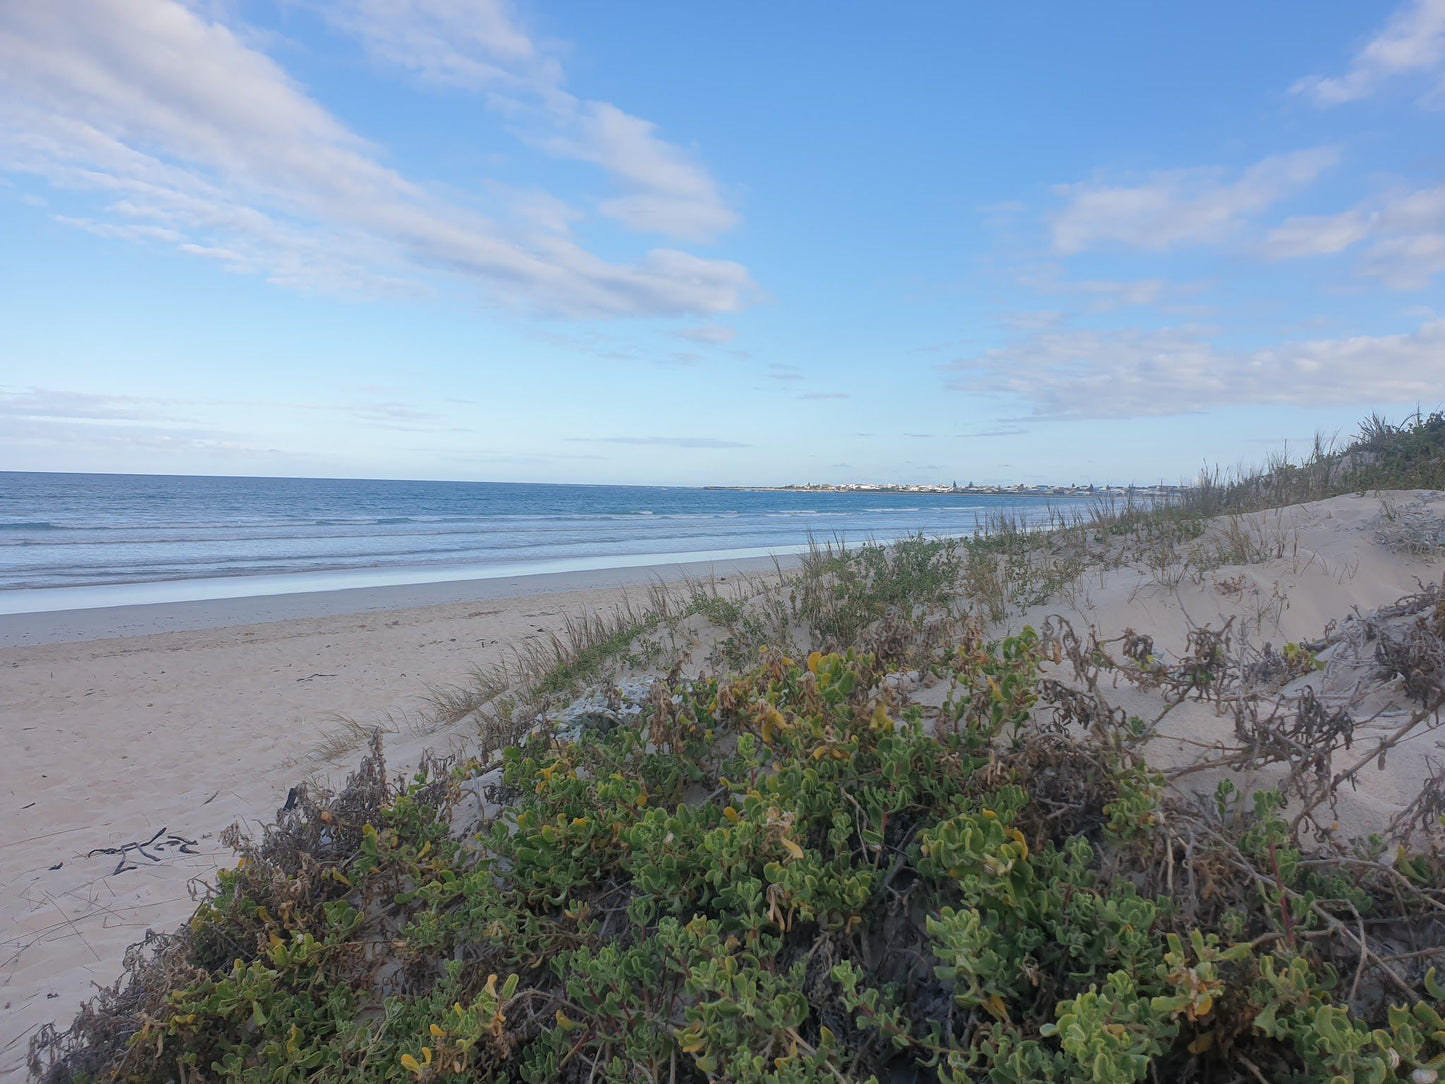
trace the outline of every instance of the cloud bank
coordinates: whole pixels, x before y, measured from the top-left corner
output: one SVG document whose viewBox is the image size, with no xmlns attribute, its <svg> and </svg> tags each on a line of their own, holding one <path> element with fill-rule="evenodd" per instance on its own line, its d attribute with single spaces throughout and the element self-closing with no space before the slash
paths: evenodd
<svg viewBox="0 0 1445 1084">
<path fill-rule="evenodd" d="M 1035 418 L 1098 419 L 1178 415 L 1212 408 L 1264 403 L 1310 407 L 1345 404 L 1391 404 L 1438 401 L 1445 386 L 1445 320 L 1434 320 L 1409 333 L 1294 342 L 1252 351 L 1221 350 L 1199 329 L 1064 330 L 1030 335 L 1008 345 L 961 358 L 942 367 L 952 389 L 978 394 L 1003 395 L 1027 404 Z"/>
<path fill-rule="evenodd" d="M 757 292 L 744 266 L 659 247 L 628 264 L 603 259 L 557 230 L 503 226 L 384 165 L 382 151 L 352 131 L 236 31 L 175 0 L 49 0 L 42 4 L 0 4 L 0 169 L 43 177 L 52 187 L 92 197 L 100 204 L 92 214 L 65 220 L 102 235 L 158 244 L 290 287 L 341 293 L 417 291 L 457 279 L 502 304 L 569 316 L 718 314 L 742 309 Z M 574 147 L 615 166 L 607 148 L 648 148 L 617 215 L 696 237 L 730 224 L 725 213 L 711 204 L 705 177 L 636 118 L 606 114 L 605 103 L 579 103 Z M 401 32 L 452 12 L 465 12 L 491 51 L 534 80 L 556 79 L 556 68 L 490 4 L 375 2 L 349 6 L 373 14 L 395 33 L 398 55 L 425 56 L 425 41 Z M 443 55 L 425 62 L 438 73 L 460 70 Z M 500 86 L 513 86 L 522 76 L 499 70 Z M 689 191 L 704 209 L 679 210 Z"/>
</svg>

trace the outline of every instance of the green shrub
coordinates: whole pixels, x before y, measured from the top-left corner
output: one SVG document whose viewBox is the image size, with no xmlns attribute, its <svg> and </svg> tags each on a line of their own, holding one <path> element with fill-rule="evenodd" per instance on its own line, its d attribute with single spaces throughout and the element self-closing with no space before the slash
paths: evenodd
<svg viewBox="0 0 1445 1084">
<path fill-rule="evenodd" d="M 889 544 L 869 543 L 855 549 L 813 544 L 804 558 L 802 575 L 792 584 L 796 611 L 822 641 L 845 646 L 857 644 L 863 631 L 890 613 L 907 622 L 917 614 L 947 608 L 952 602 L 963 563 L 961 543 L 950 539 L 930 539 L 920 533 Z"/>
<path fill-rule="evenodd" d="M 1445 1065 L 1445 1023 L 1427 952 L 1393 966 L 1408 998 L 1339 932 L 1367 916 L 1374 930 L 1439 931 L 1429 904 L 1319 862 L 1307 862 L 1269 794 L 1247 813 L 1226 789 L 1210 812 L 1172 805 L 1155 774 L 1104 743 L 1089 746 L 1027 725 L 1038 693 L 1039 639 L 1030 631 L 988 649 L 956 651 L 948 672 L 954 691 L 935 714 L 899 700 L 872 656 L 816 653 L 798 662 L 773 652 L 750 672 L 678 684 L 640 724 L 563 745 L 537 738 L 505 752 L 495 784 L 503 809 L 484 824 L 453 828 L 449 798 L 477 769 L 419 776 L 401 793 L 367 811 L 341 802 L 316 814 L 343 850 L 278 858 L 278 848 L 257 847 L 137 983 L 153 994 L 110 1022 L 130 1039 L 89 1062 L 81 1033 L 54 1045 L 51 1080 L 84 1071 L 100 1080 L 363 1081 L 673 1081 L 804 1082 L 881 1080 L 1126 1082 L 1152 1080 L 1390 1081 Z M 1442 888 L 1426 863 L 1421 874 L 1437 897 Z"/>
</svg>

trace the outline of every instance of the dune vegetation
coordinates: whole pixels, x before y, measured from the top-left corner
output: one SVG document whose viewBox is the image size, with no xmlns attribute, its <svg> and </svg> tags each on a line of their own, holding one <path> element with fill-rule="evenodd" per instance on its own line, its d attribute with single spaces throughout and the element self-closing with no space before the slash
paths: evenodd
<svg viewBox="0 0 1445 1084">
<path fill-rule="evenodd" d="M 1130 568 L 1153 590 L 1205 582 L 1221 598 L 1245 595 L 1237 567 L 1291 560 L 1291 533 L 1264 511 L 1353 493 L 1445 489 L 1445 416 L 1371 420 L 1349 444 L 1229 477 L 1211 473 L 1169 505 L 1102 504 L 1036 529 L 1000 519 L 971 539 L 815 547 L 798 569 L 755 580 L 656 589 L 644 607 L 576 620 L 569 635 L 435 698 L 437 716 L 476 723 L 469 753 L 391 775 L 379 742 L 338 794 L 304 789 L 259 840 L 232 833 L 238 856 L 184 927 L 133 948 L 124 978 L 85 1009 L 67 1032 L 46 1031 L 31 1045 L 32 1072 L 46 1081 L 641 1081 L 836 1082 L 1437 1081 L 1445 1066 L 1445 773 L 1435 769 L 1379 830 L 1351 837 L 1338 830 L 1336 804 L 1405 741 L 1439 728 L 1445 696 L 1445 595 L 1430 583 L 1350 623 L 1369 691 L 1396 697 L 1391 729 L 1367 729 L 1357 702 L 1325 703 L 1308 680 L 1344 641 L 1343 626 L 1280 646 L 1242 644 L 1244 623 L 1191 627 L 1182 649 L 1166 652 L 1141 630 L 1111 638 L 1058 616 L 1023 625 L 1023 611 L 1083 597 L 1111 569 Z M 1372 544 L 1428 560 L 1445 549 L 1445 522 L 1385 498 Z M 1157 755 L 1171 721 L 1194 706 L 1228 720 L 1225 736 L 1189 763 Z M 1155 715 L 1120 706 L 1147 694 Z"/>
</svg>

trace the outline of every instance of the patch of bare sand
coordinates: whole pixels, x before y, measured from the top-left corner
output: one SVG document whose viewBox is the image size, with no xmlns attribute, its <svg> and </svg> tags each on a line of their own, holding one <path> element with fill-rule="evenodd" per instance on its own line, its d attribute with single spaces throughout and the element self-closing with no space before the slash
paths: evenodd
<svg viewBox="0 0 1445 1084">
<path fill-rule="evenodd" d="M 1190 546 L 1197 555 L 1191 567 L 1146 567 L 1136 564 L 1087 574 L 1070 590 L 1068 605 L 1051 600 L 1012 617 L 1005 628 L 1040 627 L 1051 614 L 1066 617 L 1081 636 L 1094 629 L 1100 642 L 1121 637 L 1127 629 L 1152 638 L 1155 655 L 1165 664 L 1186 654 L 1191 627 L 1231 628 L 1231 657 L 1241 664 L 1265 648 L 1322 640 L 1330 627 L 1333 641 L 1318 657 L 1322 667 L 1285 684 L 1274 699 L 1291 703 L 1309 686 L 1327 710 L 1346 709 L 1357 723 L 1351 748 L 1336 756 L 1330 772 L 1343 771 L 1421 708 L 1379 669 L 1372 644 L 1364 641 L 1358 619 L 1441 581 L 1442 565 L 1432 554 L 1404 544 L 1397 526 L 1404 519 L 1445 522 L 1445 493 L 1405 491 L 1333 499 L 1213 521 L 1205 535 Z M 1175 769 L 1235 746 L 1235 714 L 1230 705 L 1190 698 L 1171 708 L 1163 692 L 1116 679 L 1106 672 L 1104 694 L 1109 703 L 1148 722 L 1163 716 L 1147 754 L 1156 767 Z M 1445 731 L 1422 726 L 1340 792 L 1334 827 L 1341 839 L 1378 832 L 1421 791 L 1434 765 L 1445 759 Z M 1182 777 L 1180 786 L 1207 794 L 1227 775 L 1245 789 L 1276 785 L 1286 773 L 1277 765 L 1244 774 L 1219 768 Z M 1247 558 L 1210 567 L 1209 550 Z M 1049 668 L 1052 676 L 1071 680 L 1069 664 Z"/>
</svg>

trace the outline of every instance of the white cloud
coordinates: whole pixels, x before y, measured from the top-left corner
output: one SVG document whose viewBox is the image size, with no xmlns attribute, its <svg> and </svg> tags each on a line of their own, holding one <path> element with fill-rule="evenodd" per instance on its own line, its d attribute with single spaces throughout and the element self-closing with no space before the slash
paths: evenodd
<svg viewBox="0 0 1445 1084">
<path fill-rule="evenodd" d="M 337 25 L 355 35 L 375 58 L 407 69 L 426 82 L 446 86 L 497 89 L 561 83 L 560 64 L 541 53 L 503 0 L 347 0 L 323 5 L 322 10 Z"/>
<path fill-rule="evenodd" d="M 1173 281 L 1160 277 L 1132 279 L 1070 279 L 1065 277 L 1062 263 L 1048 263 L 1021 273 L 1017 282 L 1038 294 L 1046 296 L 1057 306 L 1064 297 L 1070 299 L 1069 307 L 1061 311 L 1057 308 L 1013 313 L 1000 318 L 1003 324 L 1015 330 L 1029 331 L 1040 330 L 1069 321 L 1082 314 L 1099 315 L 1131 308 L 1141 308 L 1195 318 L 1201 314 L 1202 306 L 1189 300 L 1207 289 L 1210 284 L 1205 281 Z"/>
<path fill-rule="evenodd" d="M 1082 280 L 1066 284 L 1068 288 L 1097 298 L 1092 307 L 1093 311 L 1109 311 L 1118 307 L 1148 307 L 1159 303 L 1171 290 L 1170 285 L 1160 278 L 1121 281 L 1109 280 Z"/>
<path fill-rule="evenodd" d="M 1192 245 L 1212 245 L 1231 240 L 1249 218 L 1310 183 L 1339 160 L 1336 149 L 1324 147 L 1264 158 L 1231 180 L 1221 169 L 1199 168 L 1155 172 L 1138 184 L 1081 183 L 1057 186 L 1056 191 L 1067 198 L 1066 206 L 1052 217 L 1053 249 L 1064 256 L 1112 245 L 1159 251 Z"/>
<path fill-rule="evenodd" d="M 1397 191 L 1363 203 L 1333 216 L 1299 217 L 1287 219 L 1265 237 L 1263 252 L 1273 259 L 1291 259 L 1335 254 L 1365 243 L 1358 270 L 1364 275 L 1401 289 L 1421 289 L 1428 286 L 1433 276 L 1445 270 L 1445 186 L 1410 191 Z"/>
<path fill-rule="evenodd" d="M 1069 330 L 1037 334 L 943 366 L 953 390 L 1012 396 L 1028 404 L 1036 417 L 1061 419 L 1120 418 L 1185 414 L 1212 407 L 1262 403 L 1306 406 L 1436 402 L 1445 386 L 1445 320 L 1433 320 L 1406 334 L 1293 342 L 1254 351 L 1221 351 L 1198 329 L 1137 330 Z"/>
<path fill-rule="evenodd" d="M 680 337 L 693 342 L 720 345 L 731 342 L 736 336 L 736 328 L 720 325 L 707 325 L 699 327 L 680 329 L 675 333 Z"/>
<path fill-rule="evenodd" d="M 185 235 L 177 230 L 164 227 L 133 224 L 110 223 L 63 215 L 54 215 L 56 221 L 81 229 L 103 238 L 126 240 L 136 242 L 153 242 L 185 246 Z"/>
<path fill-rule="evenodd" d="M 538 188 L 512 189 L 502 185 L 490 185 L 492 189 L 502 195 L 506 202 L 509 213 L 516 219 L 544 230 L 563 235 L 570 233 L 574 224 L 581 221 L 584 216 L 580 211 L 564 201 Z"/>
<path fill-rule="evenodd" d="M 539 145 L 558 154 L 590 162 L 603 168 L 627 189 L 626 194 L 602 201 L 599 210 L 634 230 L 661 233 L 688 240 L 707 240 L 735 226 L 738 217 L 723 199 L 714 180 L 682 150 L 658 137 L 655 126 L 604 102 L 586 102 L 573 99 L 553 114 L 558 123 L 559 134 L 538 139 Z"/>
<path fill-rule="evenodd" d="M 1018 310 L 1006 313 L 999 317 L 1000 323 L 1012 331 L 1037 331 L 1055 327 L 1065 322 L 1070 314 L 1052 310 Z"/>
<path fill-rule="evenodd" d="M 1365 253 L 1362 271 L 1399 289 L 1424 289 L 1430 286 L 1433 277 L 1445 270 L 1445 233 L 1435 232 L 1405 236 L 1385 238 L 1372 245 Z"/>
<path fill-rule="evenodd" d="M 1342 251 L 1368 237 L 1371 227 L 1369 217 L 1357 211 L 1350 211 L 1331 216 L 1303 216 L 1286 219 L 1281 225 L 1270 231 L 1263 244 L 1265 254 L 1276 260 L 1333 254 Z"/>
<path fill-rule="evenodd" d="M 1368 97 L 1383 83 L 1395 77 L 1415 73 L 1427 73 L 1436 77 L 1435 94 L 1445 88 L 1439 79 L 1445 58 L 1445 0 L 1408 0 L 1391 17 L 1384 28 L 1356 54 L 1344 75 L 1335 77 L 1313 75 L 1298 80 L 1291 88 L 1292 92 L 1307 97 L 1319 106 L 1332 106 Z"/>
<path fill-rule="evenodd" d="M 405 69 L 427 82 L 486 92 L 489 104 L 516 120 L 523 138 L 548 152 L 600 166 L 619 186 L 622 194 L 601 201 L 597 209 L 634 231 L 658 233 L 690 241 L 708 240 L 736 225 L 737 217 L 711 175 L 688 152 L 661 137 L 655 125 L 608 102 L 581 99 L 564 89 L 563 66 L 529 35 L 503 0 L 344 0 L 326 7 L 336 25 L 357 36 L 375 59 Z"/>
<path fill-rule="evenodd" d="M 0 4 L 0 168 L 39 175 L 53 186 L 108 200 L 87 227 L 142 226 L 178 234 L 177 248 L 289 286 L 340 291 L 418 289 L 421 282 L 454 279 L 473 284 L 505 303 L 573 315 L 678 315 L 736 312 L 756 293 L 744 267 L 659 248 L 628 265 L 605 261 L 556 231 L 507 229 L 424 188 L 381 163 L 378 152 L 312 99 L 270 58 L 246 45 L 232 30 L 173 0 L 49 0 L 42 4 Z"/>
</svg>

